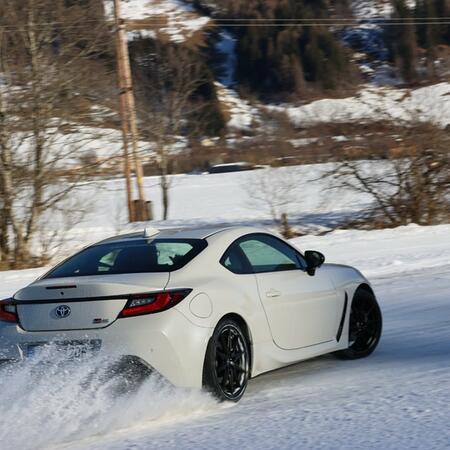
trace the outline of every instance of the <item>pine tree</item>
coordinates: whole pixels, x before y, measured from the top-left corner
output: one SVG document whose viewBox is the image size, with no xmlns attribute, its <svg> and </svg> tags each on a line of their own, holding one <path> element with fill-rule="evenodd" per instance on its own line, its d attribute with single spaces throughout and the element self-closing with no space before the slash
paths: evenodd
<svg viewBox="0 0 450 450">
<path fill-rule="evenodd" d="M 301 28 L 297 26 L 270 26 L 268 27 L 243 27 L 236 30 L 238 40 L 237 51 L 238 64 L 237 71 L 237 78 L 240 84 L 261 96 L 270 97 L 279 94 L 286 96 L 303 92 L 307 82 L 313 83 L 319 88 L 334 88 L 346 81 L 350 63 L 336 37 L 325 27 L 318 27 L 312 30 L 308 27 Z M 297 18 L 322 18 L 329 17 L 330 2 L 326 0 L 222 0 L 221 4 L 227 12 L 227 17 L 234 13 L 238 18 L 257 19 L 263 18 L 279 20 Z"/>
<path fill-rule="evenodd" d="M 450 0 L 434 0 L 436 13 L 436 17 L 442 18 L 450 16 Z M 448 23 L 444 24 L 437 25 L 438 30 L 439 44 L 450 45 L 450 23 L 446 22 Z"/>
<path fill-rule="evenodd" d="M 439 43 L 440 34 L 439 25 L 433 23 L 433 19 L 437 17 L 436 1 L 432 0 L 418 0 L 416 3 L 416 10 L 415 12 L 416 18 L 422 18 L 427 19 L 417 26 L 417 32 L 418 44 L 426 50 L 427 69 L 428 77 L 432 79 L 436 77 L 435 62 L 437 55 L 437 46 Z"/>
<path fill-rule="evenodd" d="M 417 80 L 417 72 L 416 68 L 417 62 L 416 34 L 414 25 L 405 25 L 403 22 L 402 24 L 393 28 L 393 34 L 392 38 L 394 43 L 393 47 L 395 59 L 399 68 L 400 73 L 405 82 L 411 83 Z M 399 19 L 411 19 L 412 15 L 410 10 L 404 0 L 393 0 L 394 12 L 394 16 Z"/>
<path fill-rule="evenodd" d="M 325 56 L 319 46 L 318 39 L 318 34 L 316 28 L 313 27 L 308 30 L 307 35 L 305 39 L 306 43 L 304 47 L 303 60 L 306 80 L 311 82 L 315 82 L 319 80 L 325 69 L 324 64 Z"/>
</svg>

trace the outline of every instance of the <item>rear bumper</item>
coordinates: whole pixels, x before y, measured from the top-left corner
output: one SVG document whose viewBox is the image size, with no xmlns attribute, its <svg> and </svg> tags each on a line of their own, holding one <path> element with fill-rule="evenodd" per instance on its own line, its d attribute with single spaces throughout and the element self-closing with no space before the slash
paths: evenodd
<svg viewBox="0 0 450 450">
<path fill-rule="evenodd" d="M 102 356 L 109 355 L 113 357 L 120 355 L 137 357 L 146 363 L 176 386 L 200 388 L 202 384 L 203 363 L 208 342 L 214 329 L 196 326 L 183 315 L 175 309 L 156 314 L 131 318 L 119 319 L 107 328 L 91 330 L 79 330 L 47 332 L 28 332 L 15 325 L 0 321 L 0 360 L 14 360 L 19 361 L 27 358 L 28 346 L 38 343 L 69 341 L 101 341 L 99 352 Z"/>
</svg>

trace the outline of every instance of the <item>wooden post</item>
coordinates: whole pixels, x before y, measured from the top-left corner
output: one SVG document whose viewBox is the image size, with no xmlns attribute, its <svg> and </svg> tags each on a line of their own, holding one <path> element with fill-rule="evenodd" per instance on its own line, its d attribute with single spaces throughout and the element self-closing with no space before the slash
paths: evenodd
<svg viewBox="0 0 450 450">
<path fill-rule="evenodd" d="M 135 171 L 138 195 L 138 201 L 133 203 L 132 199 L 131 180 L 127 182 L 127 192 L 129 192 L 129 215 L 131 221 L 144 221 L 149 219 L 147 211 L 143 179 L 143 171 L 138 148 L 139 136 L 137 124 L 137 120 L 132 78 L 127 39 L 126 34 L 126 26 L 124 21 L 121 17 L 121 0 L 114 0 L 114 5 L 116 29 L 117 61 L 121 101 L 122 127 L 122 132 L 124 137 L 124 147 L 125 175 L 127 179 L 127 172 L 131 174 L 129 159 L 128 148 L 129 137 L 131 131 L 131 139 L 134 170 Z"/>
<path fill-rule="evenodd" d="M 119 89 L 120 103 L 120 110 L 122 130 L 124 165 L 124 172 L 126 183 L 126 188 L 128 212 L 128 217 L 130 222 L 134 222 L 136 216 L 134 210 L 133 195 L 133 191 L 131 179 L 131 173 L 128 143 L 129 128 L 128 121 L 128 111 L 126 97 L 126 91 L 125 86 L 121 61 L 123 61 L 123 57 L 121 49 L 120 41 L 117 36 L 116 39 L 117 76 Z M 116 13 L 115 19 L 116 27 L 116 34 L 119 27 L 119 18 Z"/>
</svg>

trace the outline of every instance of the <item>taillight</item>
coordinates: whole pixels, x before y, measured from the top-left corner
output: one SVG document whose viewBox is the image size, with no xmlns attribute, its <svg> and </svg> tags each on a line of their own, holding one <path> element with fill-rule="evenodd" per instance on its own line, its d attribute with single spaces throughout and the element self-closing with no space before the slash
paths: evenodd
<svg viewBox="0 0 450 450">
<path fill-rule="evenodd" d="M 16 306 L 12 304 L 10 299 L 6 300 L 4 300 L 0 302 L 0 321 L 12 322 L 17 323 L 18 321 Z"/>
<path fill-rule="evenodd" d="M 178 290 L 144 294 L 131 295 L 126 305 L 117 318 L 124 318 L 157 313 L 168 310 L 178 304 L 192 292 L 191 289 Z"/>
</svg>

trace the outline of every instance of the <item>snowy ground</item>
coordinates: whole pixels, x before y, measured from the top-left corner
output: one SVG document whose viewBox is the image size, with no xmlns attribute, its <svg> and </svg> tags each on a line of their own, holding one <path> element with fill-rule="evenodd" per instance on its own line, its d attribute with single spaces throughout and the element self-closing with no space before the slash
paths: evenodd
<svg viewBox="0 0 450 450">
<path fill-rule="evenodd" d="M 237 92 L 233 89 L 225 87 L 224 85 L 215 81 L 215 85 L 218 99 L 223 107 L 225 114 L 229 116 L 227 124 L 230 130 L 240 130 L 242 131 L 249 130 L 256 125 L 260 123 L 260 115 L 257 109 L 247 101 L 241 98 Z"/>
<path fill-rule="evenodd" d="M 299 107 L 285 106 L 273 106 L 268 108 L 275 111 L 286 113 L 294 125 L 303 127 L 324 123 L 338 122 L 342 123 L 357 122 L 370 122 L 382 120 L 389 120 L 406 123 L 417 121 L 427 121 L 432 122 L 443 128 L 450 124 L 450 83 L 443 82 L 438 84 L 413 90 L 388 88 L 367 86 L 361 90 L 357 96 L 341 99 L 322 99 Z"/>
<path fill-rule="evenodd" d="M 261 118 L 258 109 L 249 103 L 250 102 L 241 98 L 235 89 L 236 81 L 235 77 L 236 73 L 237 58 L 236 53 L 236 38 L 228 31 L 222 31 L 219 36 L 216 46 L 216 51 L 220 54 L 223 59 L 221 66 L 218 71 L 218 80 L 215 84 L 218 99 L 223 106 L 224 111 L 228 118 L 227 124 L 230 130 L 234 130 L 247 131 L 256 125 L 260 124 Z"/>
<path fill-rule="evenodd" d="M 413 448 L 444 448 L 450 444 L 447 422 L 450 413 L 448 372 L 450 368 L 450 226 L 428 227 L 410 226 L 393 230 L 371 231 L 336 231 L 323 237 L 307 236 L 294 240 L 301 249 L 318 249 L 325 253 L 329 261 L 353 264 L 362 270 L 374 283 L 385 317 L 385 332 L 380 348 L 373 357 L 364 361 L 344 362 L 324 357 L 259 377 L 250 383 L 248 394 L 238 406 L 220 405 L 202 392 L 175 389 L 156 379 L 150 379 L 135 397 L 117 398 L 110 394 L 109 387 L 94 379 L 85 384 L 92 371 L 105 366 L 103 361 L 88 361 L 75 367 L 55 364 L 41 368 L 27 364 L 0 375 L 0 448 L 34 449 L 39 448 L 96 449 L 200 448 L 229 447 L 252 448 Z M 273 188 L 283 180 L 292 180 L 289 211 L 293 221 L 317 227 L 330 225 L 367 207 L 368 198 L 351 193 L 327 191 L 322 181 L 316 181 L 329 165 L 312 165 L 263 171 L 213 175 L 183 175 L 173 177 L 171 219 L 165 226 L 230 223 L 271 225 L 269 212 L 248 197 L 248 187 L 259 177 L 270 178 Z M 73 232 L 67 232 L 66 251 L 127 229 L 124 225 L 123 179 L 85 184 L 77 195 L 89 201 L 93 212 Z M 41 274 L 45 269 L 0 273 L 0 297 L 6 298 Z M 155 214 L 161 215 L 157 178 L 146 178 L 145 184 L 148 197 L 155 201 Z"/>
<path fill-rule="evenodd" d="M 195 391 L 174 389 L 152 378 L 133 398 L 113 398 L 101 384 L 82 384 L 93 367 L 92 362 L 62 369 L 51 365 L 42 373 L 29 364 L 0 376 L 0 447 L 27 449 L 41 448 L 90 449 L 206 449 L 215 448 L 274 449 L 311 448 L 318 449 L 355 448 L 378 449 L 444 449 L 450 446 L 448 419 L 450 415 L 450 251 L 450 226 L 424 227 L 411 226 L 392 230 L 372 231 L 339 231 L 323 237 L 307 237 L 296 239 L 295 244 L 302 248 L 317 248 L 326 254 L 329 261 L 355 264 L 373 281 L 385 318 L 384 334 L 379 348 L 371 358 L 354 362 L 340 361 L 331 356 L 322 357 L 261 376 L 251 381 L 247 394 L 238 405 L 219 405 L 205 394 Z M 0 273 L 0 295 L 8 295 L 39 274 L 41 270 Z"/>
<path fill-rule="evenodd" d="M 192 7 L 179 0 L 122 0 L 122 17 L 129 20 L 151 20 L 157 31 L 157 33 L 168 36 L 172 42 L 180 43 L 185 41 L 195 33 L 203 28 L 211 20 L 207 17 L 198 15 Z M 109 0 L 104 2 L 106 12 L 109 17 L 113 17 L 113 3 Z M 155 30 L 146 30 L 144 29 L 140 31 L 142 37 L 156 37 Z M 139 32 L 129 34 L 130 40 L 134 39 Z"/>
<path fill-rule="evenodd" d="M 123 156 L 123 140 L 121 131 L 111 128 L 96 127 L 74 124 L 66 124 L 66 130 L 62 131 L 56 128 L 48 128 L 46 136 L 47 144 L 44 155 L 44 159 L 47 166 L 56 169 L 72 168 L 83 165 L 84 158 L 92 157 L 94 161 L 100 161 L 106 166 L 117 166 L 122 162 L 118 159 Z M 31 164 L 34 159 L 34 143 L 32 134 L 28 132 L 21 132 L 14 135 L 13 144 L 14 155 L 17 164 Z M 143 141 L 138 141 L 138 148 L 145 160 L 154 157 L 154 143 Z"/>
<path fill-rule="evenodd" d="M 276 205 L 282 205 L 282 211 L 286 212 L 292 225 L 304 232 L 318 234 L 344 224 L 362 214 L 371 205 L 371 198 L 365 194 L 342 189 L 338 190 L 329 189 L 330 185 L 320 177 L 333 169 L 333 164 L 316 164 L 279 168 L 275 168 L 246 172 L 209 175 L 176 175 L 171 177 L 169 220 L 165 222 L 159 221 L 162 216 L 161 197 L 158 177 L 145 177 L 146 198 L 152 201 L 155 220 L 151 225 L 160 228 L 201 225 L 228 225 L 232 224 L 251 225 L 255 224 L 274 228 L 273 221 L 268 205 L 255 197 L 262 188 L 262 181 L 268 187 L 267 181 L 270 180 L 270 190 L 274 194 L 267 197 Z M 129 225 L 127 221 L 126 202 L 124 190 L 124 180 L 117 179 L 100 182 L 85 183 L 73 194 L 76 207 L 88 208 L 88 212 L 81 222 L 69 229 L 65 228 L 64 218 L 54 215 L 47 220 L 43 238 L 54 235 L 55 230 L 59 230 L 59 234 L 63 239 L 63 245 L 56 253 L 55 262 L 81 247 L 117 234 L 140 230 L 146 225 L 140 223 Z M 386 170 L 384 161 L 366 161 L 364 168 L 369 172 Z"/>
<path fill-rule="evenodd" d="M 371 200 L 364 195 L 345 191 L 328 191 L 325 181 L 317 181 L 324 172 L 332 168 L 330 164 L 320 164 L 261 170 L 248 172 L 208 175 L 176 175 L 171 177 L 169 221 L 165 222 L 157 221 L 162 217 L 161 196 L 158 177 L 149 177 L 145 179 L 146 197 L 154 203 L 154 213 L 157 220 L 152 225 L 159 227 L 175 227 L 196 224 L 257 224 L 265 226 L 273 226 L 273 220 L 267 205 L 253 198 L 250 186 L 258 186 L 262 179 L 270 179 L 272 188 L 285 193 L 282 200 L 284 207 L 292 222 L 310 230 L 322 231 L 345 221 L 367 207 Z M 64 233 L 65 245 L 57 257 L 65 257 L 67 253 L 92 242 L 117 234 L 144 228 L 144 224 L 127 225 L 126 203 L 123 179 L 87 183 L 81 186 L 74 195 L 77 200 L 77 204 L 85 206 L 89 211 L 82 222 Z M 55 228 L 61 230 L 61 222 L 53 219 L 47 222 L 47 232 L 52 235 Z M 275 201 L 282 201 L 275 196 Z"/>
<path fill-rule="evenodd" d="M 372 18 L 389 17 L 393 11 L 392 5 L 389 0 L 352 0 L 351 4 L 352 6 L 353 13 L 357 19 L 362 20 L 367 20 L 368 18 Z"/>
<path fill-rule="evenodd" d="M 359 24 L 353 26 L 347 27 L 340 33 L 343 42 L 357 52 L 354 56 L 362 72 L 372 84 L 379 86 L 396 86 L 402 81 L 389 61 L 389 50 L 386 44 L 385 36 L 386 30 L 382 22 L 391 18 L 394 11 L 391 0 L 351 0 L 351 7 L 353 15 Z M 416 1 L 407 0 L 409 6 Z"/>
</svg>

